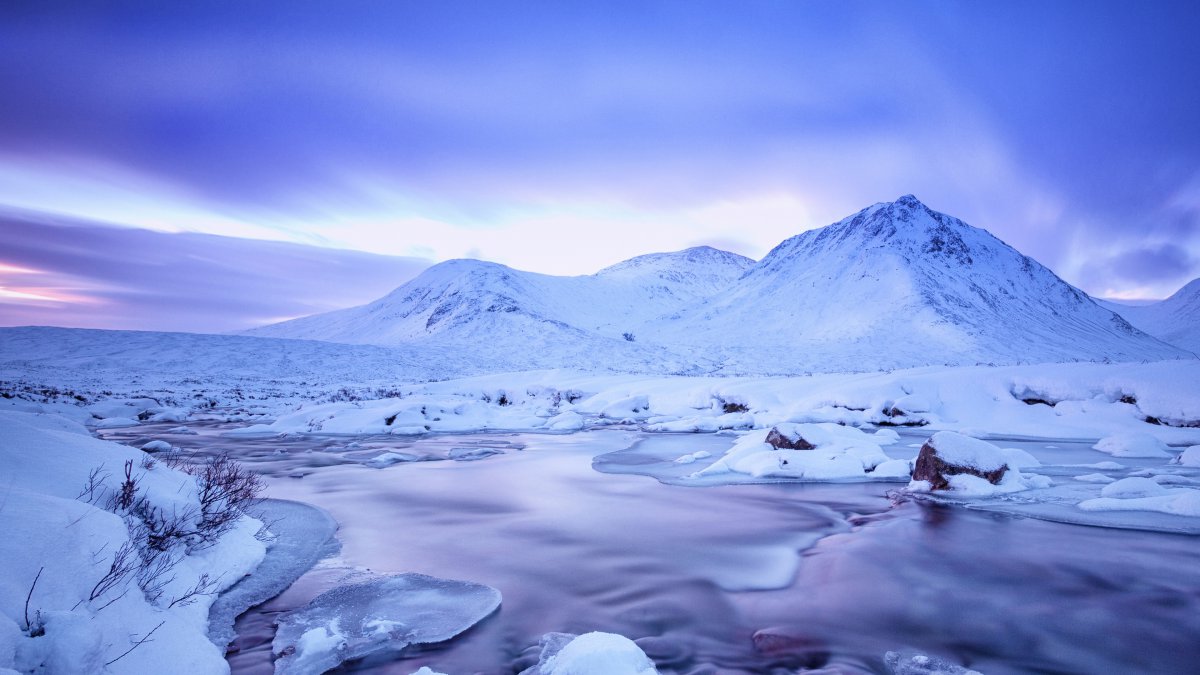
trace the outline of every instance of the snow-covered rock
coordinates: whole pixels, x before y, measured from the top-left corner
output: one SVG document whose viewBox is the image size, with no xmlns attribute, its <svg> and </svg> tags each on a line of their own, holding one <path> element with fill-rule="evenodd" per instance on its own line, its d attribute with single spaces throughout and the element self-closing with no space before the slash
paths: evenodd
<svg viewBox="0 0 1200 675">
<path fill-rule="evenodd" d="M 275 672 L 281 675 L 322 673 L 345 661 L 384 651 L 399 651 L 411 644 L 427 644 L 449 640 L 484 619 L 499 607 L 502 598 L 496 589 L 476 583 L 441 579 L 419 574 L 404 574 L 336 588 L 321 594 L 304 607 L 281 615 L 277 620 L 277 631 L 272 646 L 275 656 Z"/>
<path fill-rule="evenodd" d="M 935 434 L 923 445 L 915 463 L 912 477 L 913 483 L 926 482 L 931 490 L 948 490 L 954 477 L 964 475 L 983 480 L 993 485 L 999 484 L 1009 467 L 1003 452 L 992 444 L 953 432 L 943 431 Z M 974 481 L 959 479 L 959 487 L 970 487 L 974 485 Z"/>
<path fill-rule="evenodd" d="M 1116 434 L 1101 439 L 1093 448 L 1116 457 L 1143 458 L 1168 458 L 1172 456 L 1168 451 L 1167 445 L 1150 434 L 1133 432 Z"/>
<path fill-rule="evenodd" d="M 1189 467 L 1200 467 L 1200 445 L 1195 445 L 1187 448 L 1175 458 L 1174 463 Z"/>
<path fill-rule="evenodd" d="M 521 675 L 657 675 L 658 671 L 653 662 L 632 640 L 617 634 L 601 632 L 592 632 L 581 635 L 555 633 L 547 634 L 541 641 L 542 649 L 538 664 L 524 671 Z"/>
<path fill-rule="evenodd" d="M 836 480 L 882 478 L 894 479 L 896 475 L 896 466 L 889 466 L 887 476 L 874 476 L 872 470 L 890 460 L 871 436 L 858 429 L 830 423 L 814 424 L 780 424 L 769 430 L 754 431 L 741 436 L 729 451 L 707 467 L 692 475 L 696 478 L 711 479 L 722 474 L 742 474 L 755 478 L 782 478 L 802 480 Z M 812 449 L 777 448 L 766 441 L 773 433 L 782 438 L 803 439 Z M 729 477 L 735 483 L 737 478 Z"/>
<path fill-rule="evenodd" d="M 1167 490 L 1152 479 L 1143 477 L 1128 477 L 1116 481 L 1105 486 L 1100 493 L 1102 497 L 1119 498 L 1128 498 L 1154 496 L 1164 494 Z"/>
</svg>

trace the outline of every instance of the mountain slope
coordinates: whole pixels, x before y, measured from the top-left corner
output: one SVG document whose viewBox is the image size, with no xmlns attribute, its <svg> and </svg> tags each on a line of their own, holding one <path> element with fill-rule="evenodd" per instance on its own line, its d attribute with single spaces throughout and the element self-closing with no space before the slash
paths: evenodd
<svg viewBox="0 0 1200 675">
<path fill-rule="evenodd" d="M 939 364 L 1005 363 L 1086 360 L 1131 360 L 1177 358 L 1185 354 L 1140 332 L 1029 257 L 1024 256 L 986 232 L 928 208 L 910 195 L 893 202 L 877 204 L 832 225 L 800 234 L 781 243 L 729 290 L 683 313 L 675 320 L 641 328 L 648 340 L 703 349 L 732 372 L 792 372 L 804 370 L 857 370 Z"/>
<path fill-rule="evenodd" d="M 623 336 L 636 326 L 695 302 L 732 284 L 754 261 L 705 246 L 682 251 L 639 256 L 587 276 L 560 277 L 520 271 L 499 264 L 475 260 L 453 260 L 438 264 L 379 300 L 363 306 L 307 317 L 247 331 L 249 335 L 381 345 L 439 344 L 463 348 L 465 358 L 511 362 L 514 353 L 543 366 L 625 367 L 624 362 L 655 372 L 694 371 L 694 359 L 680 359 L 661 347 L 628 340 Z"/>
<path fill-rule="evenodd" d="M 1129 306 L 1101 300 L 1101 304 L 1122 316 L 1138 329 L 1169 343 L 1200 355 L 1200 277 L 1190 282 L 1167 299 L 1147 305 Z"/>
<path fill-rule="evenodd" d="M 786 239 L 759 262 L 707 247 L 636 257 L 589 276 L 560 277 L 524 272 L 478 260 L 455 260 L 439 264 L 372 304 L 254 329 L 252 335 L 380 345 L 427 346 L 457 350 L 464 361 L 485 369 L 566 367 L 660 373 L 789 374 L 810 371 L 856 371 L 947 364 L 1166 359 L 1192 356 L 1145 334 L 987 232 L 931 210 L 910 195 L 893 202 L 877 204 L 839 222 Z"/>
</svg>

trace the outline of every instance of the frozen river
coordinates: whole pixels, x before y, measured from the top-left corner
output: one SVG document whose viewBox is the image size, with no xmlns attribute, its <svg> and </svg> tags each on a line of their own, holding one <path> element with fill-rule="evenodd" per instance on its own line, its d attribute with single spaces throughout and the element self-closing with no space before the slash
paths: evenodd
<svg viewBox="0 0 1200 675">
<path fill-rule="evenodd" d="M 635 639 L 664 673 L 769 673 L 841 665 L 839 672 L 885 672 L 882 659 L 887 651 L 916 650 L 992 673 L 1195 673 L 1200 652 L 1200 537 L 1092 527 L 888 498 L 902 483 L 783 484 L 689 487 L 669 484 L 682 470 L 673 459 L 702 449 L 719 456 L 733 441 L 728 435 L 671 435 L 609 430 L 569 434 L 470 434 L 416 439 L 303 437 L 250 439 L 221 437 L 219 426 L 193 425 L 200 435 L 172 437 L 172 443 L 203 452 L 227 451 L 266 477 L 268 496 L 311 503 L 330 512 L 339 523 L 340 553 L 322 562 L 280 596 L 242 617 L 230 662 L 235 673 L 269 673 L 273 617 L 342 582 L 384 574 L 415 572 L 488 584 L 504 594 L 501 610 L 453 641 L 405 654 L 403 660 L 353 663 L 345 672 L 410 673 L 424 664 L 448 673 L 514 673 L 536 661 L 537 639 L 546 632 L 610 631 Z M 1108 458 L 1080 444 L 1030 441 L 1020 446 L 1034 453 L 1095 462 Z M 104 433 L 109 438 L 132 441 L 154 431 L 148 426 Z M 910 434 L 888 454 L 911 457 L 922 437 Z"/>
</svg>

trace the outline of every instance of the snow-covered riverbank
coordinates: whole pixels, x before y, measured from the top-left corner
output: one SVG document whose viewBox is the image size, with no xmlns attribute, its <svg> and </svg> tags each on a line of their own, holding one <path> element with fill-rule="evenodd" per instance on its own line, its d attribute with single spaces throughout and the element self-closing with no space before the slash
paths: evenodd
<svg viewBox="0 0 1200 675">
<path fill-rule="evenodd" d="M 0 412 L 0 592 L 0 671 L 59 673 L 224 673 L 227 669 L 223 651 L 207 639 L 208 611 L 218 592 L 234 584 L 262 561 L 265 547 L 256 537 L 263 523 L 247 516 L 216 511 L 229 505 L 224 496 L 211 499 L 218 487 L 200 477 L 170 467 L 139 450 L 93 438 L 83 426 L 54 415 Z M 216 527 L 218 517 L 232 516 L 226 527 Z"/>
</svg>

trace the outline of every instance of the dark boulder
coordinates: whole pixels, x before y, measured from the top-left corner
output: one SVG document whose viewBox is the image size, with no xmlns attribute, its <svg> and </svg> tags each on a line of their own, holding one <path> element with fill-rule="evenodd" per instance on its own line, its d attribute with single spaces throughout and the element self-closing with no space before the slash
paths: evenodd
<svg viewBox="0 0 1200 675">
<path fill-rule="evenodd" d="M 797 433 L 793 432 L 790 433 L 781 431 L 778 427 L 773 427 L 766 437 L 765 442 L 777 449 L 811 450 L 817 447 L 809 442 Z"/>
<path fill-rule="evenodd" d="M 952 432 L 938 432 L 923 445 L 917 458 L 912 475 L 912 480 L 929 482 L 932 490 L 949 490 L 948 476 L 964 474 L 980 477 L 992 484 L 998 484 L 1009 469 L 1003 455 L 993 444 Z"/>
</svg>

